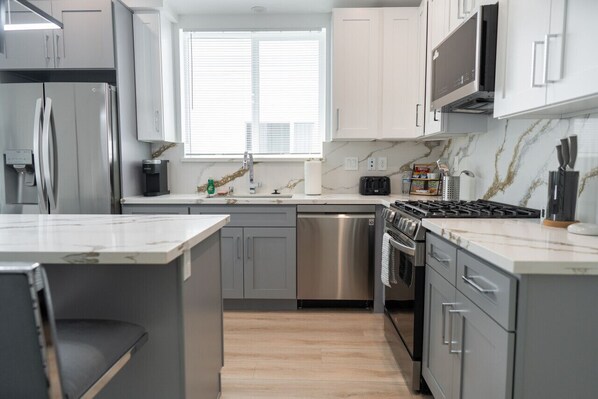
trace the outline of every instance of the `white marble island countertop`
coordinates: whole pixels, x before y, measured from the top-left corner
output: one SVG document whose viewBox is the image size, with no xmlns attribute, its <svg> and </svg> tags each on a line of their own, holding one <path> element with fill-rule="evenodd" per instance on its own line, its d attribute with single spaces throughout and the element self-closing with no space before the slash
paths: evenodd
<svg viewBox="0 0 598 399">
<path fill-rule="evenodd" d="M 578 274 L 598 275 L 598 237 L 576 235 L 568 233 L 566 229 L 547 227 L 537 220 L 513 219 L 423 219 L 423 226 L 434 233 L 443 237 L 472 253 L 512 274 L 549 274 L 572 275 Z"/>
<path fill-rule="evenodd" d="M 228 223 L 231 218 L 227 215 L 161 215 L 157 216 L 149 215 L 0 215 L 0 261 L 17 261 L 68 264 L 167 264 L 210 236 Z"/>
</svg>

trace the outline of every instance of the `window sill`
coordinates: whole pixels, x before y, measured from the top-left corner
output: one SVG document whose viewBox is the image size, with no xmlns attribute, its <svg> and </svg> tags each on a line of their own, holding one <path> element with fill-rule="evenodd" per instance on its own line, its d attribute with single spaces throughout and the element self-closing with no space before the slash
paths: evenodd
<svg viewBox="0 0 598 399">
<path fill-rule="evenodd" d="M 187 163 L 214 163 L 216 162 L 221 163 L 242 162 L 244 158 L 241 154 L 238 156 L 208 156 L 186 157 L 182 158 L 180 162 Z M 281 162 L 296 162 L 301 163 L 308 160 L 318 160 L 323 161 L 323 157 L 319 156 L 308 157 L 300 156 L 295 157 L 293 156 L 254 156 L 254 162 L 270 162 L 274 163 Z"/>
</svg>

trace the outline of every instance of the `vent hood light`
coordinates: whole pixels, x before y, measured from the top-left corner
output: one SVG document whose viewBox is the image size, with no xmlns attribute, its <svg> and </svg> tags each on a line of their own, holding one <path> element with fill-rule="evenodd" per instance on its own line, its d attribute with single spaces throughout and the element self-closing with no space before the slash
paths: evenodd
<svg viewBox="0 0 598 399">
<path fill-rule="evenodd" d="M 44 11 L 40 9 L 26 0 L 9 0 L 4 3 L 8 6 L 5 8 L 7 16 L 5 20 L 4 29 L 6 31 L 46 30 L 50 30 L 63 29 L 63 24 L 59 21 Z M 18 11 L 21 15 L 24 12 L 28 12 L 39 18 L 39 22 L 33 22 L 29 21 L 21 23 L 14 22 L 11 14 L 17 10 L 11 9 L 11 1 L 20 6 Z M 1 3 L 4 0 L 0 0 Z M 0 7 L 1 9 L 5 7 Z"/>
</svg>

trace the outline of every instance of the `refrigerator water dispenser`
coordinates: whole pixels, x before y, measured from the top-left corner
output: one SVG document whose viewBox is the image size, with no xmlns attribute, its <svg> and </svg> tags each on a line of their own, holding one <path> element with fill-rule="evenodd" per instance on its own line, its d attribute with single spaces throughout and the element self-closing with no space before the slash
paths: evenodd
<svg viewBox="0 0 598 399">
<path fill-rule="evenodd" d="M 7 150 L 4 154 L 4 165 L 5 169 L 4 173 L 6 204 L 38 204 L 38 198 L 35 175 L 33 153 L 31 150 Z"/>
</svg>

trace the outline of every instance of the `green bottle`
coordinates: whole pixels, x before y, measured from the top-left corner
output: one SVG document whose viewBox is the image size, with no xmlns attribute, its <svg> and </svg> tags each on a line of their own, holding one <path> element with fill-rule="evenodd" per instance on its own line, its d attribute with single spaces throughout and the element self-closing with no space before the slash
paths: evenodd
<svg viewBox="0 0 598 399">
<path fill-rule="evenodd" d="M 215 193 L 215 189 L 214 180 L 210 178 L 211 179 L 208 179 L 207 191 L 208 195 L 212 195 Z"/>
</svg>

